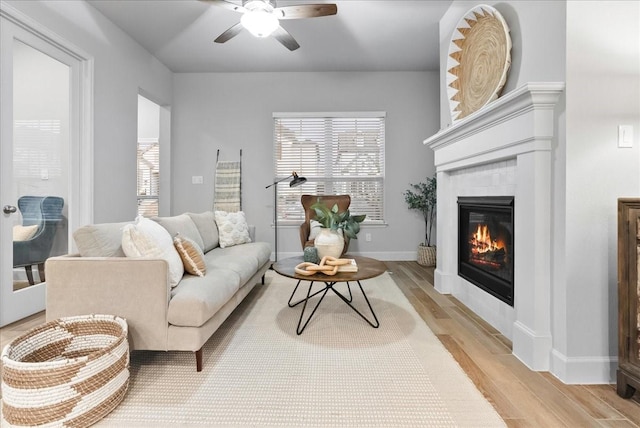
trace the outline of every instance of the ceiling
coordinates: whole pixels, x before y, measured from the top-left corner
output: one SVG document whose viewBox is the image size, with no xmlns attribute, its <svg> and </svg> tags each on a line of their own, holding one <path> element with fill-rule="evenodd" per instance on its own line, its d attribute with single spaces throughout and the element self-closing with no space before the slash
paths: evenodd
<svg viewBox="0 0 640 428">
<path fill-rule="evenodd" d="M 216 37 L 239 21 L 242 14 L 195 0 L 87 0 L 96 8 L 174 72 L 247 72 L 362 71 L 422 71 L 439 69 L 439 37 L 438 22 L 453 1 L 417 0 L 346 0 L 332 1 L 320 0 L 278 1 L 277 6 L 313 3 L 337 3 L 338 15 L 317 18 L 281 21 L 282 26 L 293 35 L 301 47 L 292 53 L 273 38 L 259 39 L 252 36 L 246 30 L 224 44 L 213 43 Z M 240 5 L 242 0 L 230 0 Z"/>
</svg>

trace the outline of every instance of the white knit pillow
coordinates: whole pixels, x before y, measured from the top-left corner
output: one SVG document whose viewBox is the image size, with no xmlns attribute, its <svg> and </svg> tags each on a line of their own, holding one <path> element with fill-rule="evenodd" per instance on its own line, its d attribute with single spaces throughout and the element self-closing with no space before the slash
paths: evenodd
<svg viewBox="0 0 640 428">
<path fill-rule="evenodd" d="M 138 217 L 135 223 L 126 225 L 123 229 L 122 242 L 122 247 L 124 252 L 127 257 L 145 257 L 160 258 L 166 260 L 169 265 L 170 286 L 173 287 L 179 283 L 184 273 L 184 268 L 180 256 L 174 246 L 173 241 L 167 230 L 157 223 L 149 219 L 142 217 Z"/>
<path fill-rule="evenodd" d="M 246 221 L 245 215 L 242 211 L 234 212 L 215 211 L 215 216 L 217 227 L 218 227 L 220 248 L 223 248 L 251 242 L 248 225 Z"/>
</svg>

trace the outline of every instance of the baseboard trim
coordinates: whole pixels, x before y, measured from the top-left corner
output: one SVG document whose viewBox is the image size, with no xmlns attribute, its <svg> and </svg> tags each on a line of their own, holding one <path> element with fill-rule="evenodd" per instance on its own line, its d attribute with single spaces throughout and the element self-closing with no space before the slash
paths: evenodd
<svg viewBox="0 0 640 428">
<path fill-rule="evenodd" d="M 457 280 L 458 276 L 454 274 L 450 274 L 445 272 L 438 268 L 436 268 L 434 272 L 434 286 L 435 290 L 442 294 L 452 294 L 453 290 L 453 281 Z"/>
<path fill-rule="evenodd" d="M 618 358 L 614 356 L 596 357 L 569 357 L 554 349 L 551 353 L 551 373 L 565 384 L 610 384 L 616 382 L 616 371 L 618 364 Z"/>
<path fill-rule="evenodd" d="M 537 371 L 549 371 L 550 365 L 550 355 L 552 347 L 552 337 L 549 335 L 540 335 L 535 332 L 519 321 L 516 321 L 513 326 L 513 354 L 532 370 Z"/>
</svg>

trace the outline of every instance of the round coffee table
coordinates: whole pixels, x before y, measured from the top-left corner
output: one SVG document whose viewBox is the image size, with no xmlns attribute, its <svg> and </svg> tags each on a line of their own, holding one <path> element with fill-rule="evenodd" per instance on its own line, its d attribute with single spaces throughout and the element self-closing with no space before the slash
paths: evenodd
<svg viewBox="0 0 640 428">
<path fill-rule="evenodd" d="M 305 261 L 302 256 L 284 259 L 273 264 L 273 268 L 278 274 L 298 280 L 288 302 L 288 306 L 292 308 L 302 303 L 303 305 L 296 331 L 299 336 L 306 327 L 329 290 L 332 291 L 370 325 L 375 328 L 379 328 L 379 322 L 362 286 L 360 281 L 376 277 L 384 273 L 387 269 L 386 265 L 378 260 L 366 257 L 345 255 L 343 258 L 355 259 L 358 268 L 358 272 L 339 272 L 334 275 L 327 275 L 320 272 L 312 275 L 303 275 L 295 272 L 295 267 Z M 350 286 L 350 282 L 356 282 L 370 310 L 373 321 L 368 318 L 352 305 L 353 297 Z M 305 297 L 295 302 L 291 302 L 302 281 L 309 281 L 309 286 Z M 304 323 L 303 322 L 307 304 L 310 299 L 321 293 L 320 298 Z M 348 292 L 348 298 L 334 288 L 334 285 L 341 282 L 346 283 Z M 325 287 L 311 293 L 314 282 L 323 282 Z"/>
</svg>

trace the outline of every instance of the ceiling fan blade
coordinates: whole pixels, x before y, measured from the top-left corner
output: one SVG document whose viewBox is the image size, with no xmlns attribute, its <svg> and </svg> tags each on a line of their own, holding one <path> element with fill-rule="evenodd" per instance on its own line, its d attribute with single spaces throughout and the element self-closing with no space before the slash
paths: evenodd
<svg viewBox="0 0 640 428">
<path fill-rule="evenodd" d="M 241 23 L 238 23 L 228 29 L 215 39 L 214 42 L 219 43 L 224 43 L 237 35 L 242 31 L 243 27 Z"/>
<path fill-rule="evenodd" d="M 243 13 L 247 11 L 247 9 L 240 5 L 238 5 L 229 1 L 223 0 L 199 0 L 203 2 L 214 5 L 238 12 Z"/>
<path fill-rule="evenodd" d="M 279 7 L 273 10 L 274 12 L 279 19 L 291 19 L 312 18 L 333 15 L 337 14 L 337 4 L 305 4 L 307 5 L 287 6 Z"/>
<path fill-rule="evenodd" d="M 282 44 L 291 51 L 297 50 L 300 46 L 290 33 L 289 33 L 280 25 L 271 35 L 278 40 Z"/>
</svg>

